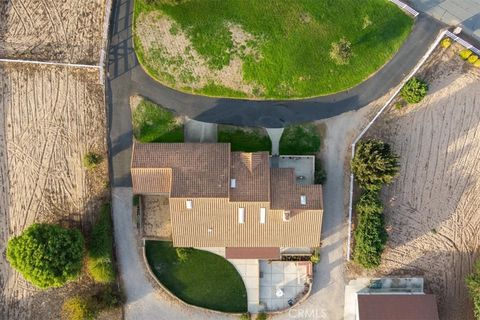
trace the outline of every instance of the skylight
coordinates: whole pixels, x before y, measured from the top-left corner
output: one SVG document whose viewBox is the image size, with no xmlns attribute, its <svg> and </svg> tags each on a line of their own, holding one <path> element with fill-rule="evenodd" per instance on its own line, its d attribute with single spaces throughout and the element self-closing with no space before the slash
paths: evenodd
<svg viewBox="0 0 480 320">
<path fill-rule="evenodd" d="M 232 188 L 236 188 L 236 179 L 231 179 L 230 182 L 230 187 Z"/>
<path fill-rule="evenodd" d="M 306 205 L 307 203 L 307 199 L 306 195 L 301 195 L 300 200 L 301 205 Z"/>
<path fill-rule="evenodd" d="M 238 208 L 238 223 L 240 224 L 244 224 L 245 222 L 245 208 Z"/>
<path fill-rule="evenodd" d="M 264 208 L 260 208 L 260 222 L 261 224 L 265 224 L 266 220 L 266 209 Z"/>
<path fill-rule="evenodd" d="M 187 209 L 191 209 L 193 208 L 193 204 L 192 200 L 186 200 L 186 207 Z"/>
</svg>

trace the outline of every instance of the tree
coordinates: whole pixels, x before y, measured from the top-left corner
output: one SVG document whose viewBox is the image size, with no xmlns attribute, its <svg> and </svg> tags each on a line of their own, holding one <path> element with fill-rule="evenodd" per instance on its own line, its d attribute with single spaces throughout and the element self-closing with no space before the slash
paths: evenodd
<svg viewBox="0 0 480 320">
<path fill-rule="evenodd" d="M 93 169 L 99 165 L 102 161 L 102 156 L 93 152 L 87 152 L 84 157 L 83 160 L 84 167 L 88 169 Z"/>
<path fill-rule="evenodd" d="M 468 289 L 471 297 L 473 301 L 474 313 L 476 319 L 480 319 L 480 260 L 477 260 L 475 263 L 473 272 L 466 277 L 465 280 Z"/>
<path fill-rule="evenodd" d="M 349 42 L 346 38 L 342 38 L 337 42 L 335 42 L 331 44 L 331 48 L 330 55 L 331 59 L 334 60 L 335 63 L 339 65 L 344 65 L 349 63 L 349 61 L 353 54 L 352 53 L 351 42 Z"/>
<path fill-rule="evenodd" d="M 362 266 L 368 269 L 378 267 L 381 261 L 381 255 L 387 240 L 387 234 L 385 230 L 385 224 L 383 214 L 383 206 L 376 193 L 372 192 L 366 192 L 361 197 L 356 206 L 356 210 L 358 219 L 358 223 L 355 232 L 355 241 L 354 260 Z"/>
<path fill-rule="evenodd" d="M 406 102 L 411 103 L 417 103 L 421 101 L 426 95 L 428 91 L 428 85 L 423 81 L 415 77 L 414 77 L 407 81 L 407 82 L 402 88 L 400 93 L 402 97 Z"/>
<path fill-rule="evenodd" d="M 59 287 L 69 281 L 77 278 L 81 271 L 82 265 L 84 242 L 82 234 L 78 230 L 72 229 L 67 229 L 56 225 L 44 224 L 33 224 L 20 235 L 9 240 L 7 247 L 7 259 L 13 268 L 20 272 L 24 278 L 39 288 Z"/>
<path fill-rule="evenodd" d="M 389 145 L 380 140 L 375 139 L 371 139 L 358 143 L 354 158 L 351 164 L 354 175 L 357 182 L 362 189 L 372 191 L 377 191 L 381 189 L 383 185 L 391 183 L 398 173 L 399 167 L 397 160 L 398 160 L 398 156 L 393 153 Z"/>
</svg>

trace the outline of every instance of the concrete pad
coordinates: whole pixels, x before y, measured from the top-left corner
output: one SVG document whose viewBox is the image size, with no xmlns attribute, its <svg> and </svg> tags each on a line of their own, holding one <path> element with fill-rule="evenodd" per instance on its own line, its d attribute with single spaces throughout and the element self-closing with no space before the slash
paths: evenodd
<svg viewBox="0 0 480 320">
<path fill-rule="evenodd" d="M 279 155 L 279 143 L 284 130 L 284 128 L 266 128 L 267 132 L 271 140 L 272 144 L 272 155 Z"/>
<path fill-rule="evenodd" d="M 314 172 L 315 156 L 305 156 L 287 155 L 285 156 L 280 156 L 278 159 L 279 162 L 278 165 L 279 168 L 293 168 L 295 172 L 296 180 L 298 184 L 314 184 Z"/>
<path fill-rule="evenodd" d="M 188 119 L 184 125 L 184 138 L 185 142 L 192 142 L 196 143 L 209 142 L 217 142 L 217 124 L 197 121 L 192 119 Z"/>
</svg>

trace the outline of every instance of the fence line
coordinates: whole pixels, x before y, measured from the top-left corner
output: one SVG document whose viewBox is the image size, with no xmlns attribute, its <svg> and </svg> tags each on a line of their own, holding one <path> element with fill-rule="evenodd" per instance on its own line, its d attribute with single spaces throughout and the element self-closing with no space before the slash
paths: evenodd
<svg viewBox="0 0 480 320">
<path fill-rule="evenodd" d="M 17 59 L 12 59 L 0 58 L 0 62 L 17 63 L 29 64 L 46 65 L 51 65 L 68 67 L 87 68 L 101 68 L 99 67 L 101 66 L 97 65 L 77 64 L 71 63 L 53 62 L 45 61 L 27 60 Z"/>
<path fill-rule="evenodd" d="M 401 83 L 384 105 L 377 113 L 374 117 L 355 139 L 350 147 L 352 148 L 351 157 L 353 159 L 355 152 L 356 145 L 359 141 L 373 124 L 380 116 L 386 109 L 398 94 L 405 83 L 412 78 L 415 74 L 425 62 L 440 42 L 446 35 L 447 31 L 445 30 L 439 34 L 433 44 L 429 48 L 428 50 L 415 67 L 409 74 Z M 352 220 L 353 194 L 354 176 L 352 171 L 350 175 L 350 180 L 349 211 L 348 231 L 347 250 L 347 260 L 350 261 L 351 259 L 351 246 Z"/>
<path fill-rule="evenodd" d="M 102 48 L 100 49 L 99 66 L 100 67 L 99 74 L 99 80 L 102 85 L 104 82 L 104 78 L 106 70 L 105 65 L 106 56 L 108 49 L 108 45 L 109 41 L 108 39 L 109 33 L 110 19 L 112 7 L 112 0 L 107 0 L 106 3 L 106 10 L 104 20 L 102 38 Z"/>
<path fill-rule="evenodd" d="M 464 40 L 456 35 L 449 31 L 447 31 L 446 34 L 449 38 L 465 47 L 465 48 L 470 50 L 475 53 L 475 54 L 480 55 L 480 50 L 468 42 Z"/>
<path fill-rule="evenodd" d="M 417 17 L 419 14 L 419 12 L 415 10 L 411 7 L 404 3 L 398 0 L 388 0 L 391 2 L 395 4 L 403 10 L 409 13 L 415 17 Z"/>
<path fill-rule="evenodd" d="M 480 55 L 480 50 L 461 38 L 447 30 L 443 30 L 437 37 L 426 53 L 415 67 L 410 73 L 400 84 L 385 104 L 368 124 L 354 140 L 351 146 L 352 151 L 351 154 L 351 159 L 354 159 L 356 145 L 359 141 L 373 124 L 380 116 L 390 104 L 400 91 L 404 84 L 414 76 L 439 44 L 443 38 L 448 37 L 457 42 L 466 48 L 479 55 Z M 354 175 L 351 171 L 350 178 L 349 201 L 348 211 L 349 210 L 347 249 L 347 261 L 351 261 L 351 246 L 352 224 L 353 198 Z M 397 0 L 390 0 L 393 2 Z"/>
</svg>

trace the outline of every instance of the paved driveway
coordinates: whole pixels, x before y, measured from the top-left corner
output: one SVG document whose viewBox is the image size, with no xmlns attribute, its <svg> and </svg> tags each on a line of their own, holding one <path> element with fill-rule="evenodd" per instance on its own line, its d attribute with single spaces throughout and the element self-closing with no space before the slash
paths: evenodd
<svg viewBox="0 0 480 320">
<path fill-rule="evenodd" d="M 466 33 L 474 36 L 480 42 L 480 0 L 411 0 L 412 5 L 418 10 L 426 13 L 447 24 L 456 26 L 461 25 Z"/>
</svg>

